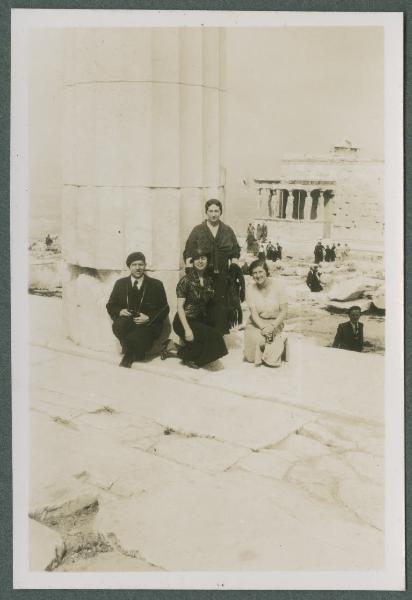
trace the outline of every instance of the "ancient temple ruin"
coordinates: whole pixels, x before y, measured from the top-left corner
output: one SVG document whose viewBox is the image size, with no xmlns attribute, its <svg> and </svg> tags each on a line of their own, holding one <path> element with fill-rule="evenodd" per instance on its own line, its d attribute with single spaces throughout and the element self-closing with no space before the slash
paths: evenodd
<svg viewBox="0 0 412 600">
<path fill-rule="evenodd" d="M 294 250 L 310 248 L 318 239 L 330 239 L 336 242 L 346 242 L 358 250 L 373 251 L 378 252 L 383 250 L 384 215 L 383 210 L 383 161 L 362 157 L 360 149 L 348 141 L 333 146 L 329 154 L 321 156 L 310 156 L 306 155 L 286 156 L 281 162 L 281 174 L 278 178 L 255 179 L 257 212 L 256 223 L 266 223 L 268 230 L 268 237 L 281 241 Z"/>
</svg>

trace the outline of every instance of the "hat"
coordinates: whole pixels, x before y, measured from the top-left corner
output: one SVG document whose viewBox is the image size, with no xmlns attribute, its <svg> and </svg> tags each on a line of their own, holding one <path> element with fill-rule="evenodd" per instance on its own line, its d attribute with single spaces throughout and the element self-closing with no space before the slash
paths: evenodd
<svg viewBox="0 0 412 600">
<path fill-rule="evenodd" d="M 192 261 L 202 256 L 204 256 L 208 258 L 209 261 L 210 257 L 210 252 L 201 248 L 196 248 L 194 249 L 193 249 L 190 255 L 190 257 L 192 260 Z"/>
<path fill-rule="evenodd" d="M 130 264 L 136 261 L 141 261 L 145 263 L 146 263 L 145 255 L 141 252 L 133 252 L 127 256 L 126 263 L 129 268 Z"/>
</svg>

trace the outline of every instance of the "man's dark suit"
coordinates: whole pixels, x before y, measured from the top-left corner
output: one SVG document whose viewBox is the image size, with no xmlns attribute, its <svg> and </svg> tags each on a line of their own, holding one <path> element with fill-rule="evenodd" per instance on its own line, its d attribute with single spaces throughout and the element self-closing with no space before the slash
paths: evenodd
<svg viewBox="0 0 412 600">
<path fill-rule="evenodd" d="M 334 348 L 338 348 L 355 351 L 362 351 L 364 342 L 363 337 L 363 323 L 358 322 L 357 326 L 358 330 L 356 336 L 353 327 L 350 321 L 339 324 L 337 330 L 333 345 Z"/>
<path fill-rule="evenodd" d="M 160 334 L 162 330 L 162 323 L 169 312 L 169 308 L 163 284 L 159 280 L 149 277 L 145 273 L 143 283 L 139 292 L 133 289 L 130 276 L 117 280 L 115 284 L 106 307 L 109 314 L 113 321 L 112 330 L 121 343 L 126 356 L 131 360 L 142 360 L 154 341 Z M 132 317 L 118 316 L 122 309 L 134 310 L 149 316 L 149 321 L 140 325 L 134 323 Z"/>
</svg>

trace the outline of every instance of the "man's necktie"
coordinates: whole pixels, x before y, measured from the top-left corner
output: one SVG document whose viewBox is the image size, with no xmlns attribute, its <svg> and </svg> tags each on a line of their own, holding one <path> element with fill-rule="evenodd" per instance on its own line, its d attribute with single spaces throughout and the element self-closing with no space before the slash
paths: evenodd
<svg viewBox="0 0 412 600">
<path fill-rule="evenodd" d="M 138 284 L 137 280 L 135 280 L 133 286 L 133 306 L 134 310 L 137 310 L 138 309 L 139 299 L 139 291 Z"/>
</svg>

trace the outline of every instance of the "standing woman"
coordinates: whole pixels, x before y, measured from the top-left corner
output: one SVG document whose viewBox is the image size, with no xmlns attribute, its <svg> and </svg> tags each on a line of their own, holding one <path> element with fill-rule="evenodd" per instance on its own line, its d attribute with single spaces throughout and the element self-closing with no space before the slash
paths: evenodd
<svg viewBox="0 0 412 600">
<path fill-rule="evenodd" d="M 208 263 L 208 256 L 204 250 L 199 249 L 192 252 L 193 267 L 188 269 L 184 277 L 178 282 L 176 290 L 177 294 L 177 313 L 173 322 L 173 328 L 176 334 L 186 342 L 179 352 L 179 356 L 188 367 L 199 368 L 226 355 L 227 349 L 221 333 L 215 328 L 210 326 L 208 319 L 208 305 L 212 301 L 214 293 L 211 276 L 205 273 Z"/>
<path fill-rule="evenodd" d="M 220 201 L 216 199 L 206 201 L 205 208 L 207 219 L 201 224 L 194 227 L 187 240 L 183 255 L 186 262 L 192 257 L 197 248 L 202 248 L 210 257 L 208 269 L 211 275 L 214 294 L 210 306 L 210 324 L 223 334 L 229 333 L 230 325 L 233 320 L 233 311 L 235 310 L 229 273 L 229 261 L 233 258 L 240 258 L 240 248 L 233 230 L 221 221 L 222 205 Z"/>
<path fill-rule="evenodd" d="M 285 351 L 286 336 L 282 333 L 287 312 L 286 291 L 279 277 L 269 277 L 269 271 L 266 263 L 256 259 L 251 263 L 249 271 L 253 279 L 253 283 L 249 287 L 246 294 L 246 300 L 250 310 L 250 318 L 245 328 L 244 347 L 244 356 L 246 361 L 252 362 L 256 365 L 264 364 L 271 367 L 280 367 L 282 356 Z"/>
</svg>

